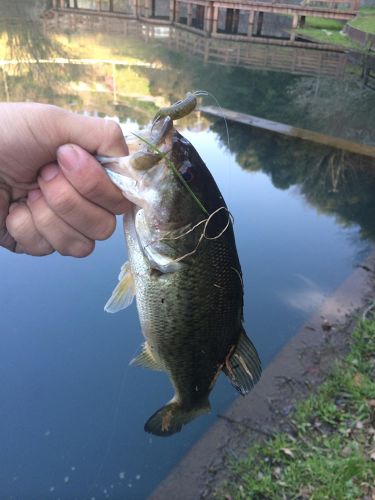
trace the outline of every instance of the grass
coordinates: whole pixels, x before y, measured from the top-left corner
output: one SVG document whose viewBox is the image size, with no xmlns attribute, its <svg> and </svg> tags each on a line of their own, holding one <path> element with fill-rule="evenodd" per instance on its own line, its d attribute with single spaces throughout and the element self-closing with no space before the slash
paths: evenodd
<svg viewBox="0 0 375 500">
<path fill-rule="evenodd" d="M 353 41 L 347 36 L 342 31 L 344 24 L 338 21 L 314 17 L 306 16 L 305 27 L 296 29 L 297 34 L 312 40 L 316 42 L 337 45 L 347 48 L 361 49 L 361 46 Z"/>
<path fill-rule="evenodd" d="M 375 498 L 375 319 L 359 322 L 354 334 L 350 352 L 345 359 L 337 363 L 329 377 L 316 393 L 300 404 L 290 418 L 291 433 L 277 433 L 266 441 L 255 445 L 248 452 L 245 458 L 232 464 L 230 478 L 216 493 L 216 498 L 235 499 L 334 499 Z"/>
<path fill-rule="evenodd" d="M 375 34 L 375 8 L 361 8 L 359 14 L 353 21 L 349 22 L 350 26 L 361 30 L 368 33 Z"/>
</svg>

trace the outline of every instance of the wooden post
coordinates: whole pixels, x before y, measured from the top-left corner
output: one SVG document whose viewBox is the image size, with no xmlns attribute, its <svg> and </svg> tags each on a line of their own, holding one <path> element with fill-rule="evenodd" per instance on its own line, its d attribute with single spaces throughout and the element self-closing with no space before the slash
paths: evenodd
<svg viewBox="0 0 375 500">
<path fill-rule="evenodd" d="M 209 39 L 205 39 L 204 56 L 204 63 L 207 63 L 209 58 L 209 47 L 210 41 Z"/>
<path fill-rule="evenodd" d="M 251 37 L 252 35 L 253 37 L 254 19 L 255 15 L 255 11 L 251 10 L 250 12 L 249 10 L 248 28 L 247 35 Z"/>
<path fill-rule="evenodd" d="M 100 0 L 96 0 L 96 10 L 100 11 L 101 9 L 101 2 Z"/>
<path fill-rule="evenodd" d="M 263 22 L 264 13 L 262 12 L 258 12 L 257 26 L 256 31 L 256 36 L 260 36 L 261 34 Z"/>
<path fill-rule="evenodd" d="M 213 2 L 210 2 L 208 6 L 205 9 L 205 22 L 204 29 L 205 33 L 209 35 L 211 33 L 212 29 L 213 12 L 214 8 L 213 6 Z"/>
<path fill-rule="evenodd" d="M 78 9 L 78 0 L 74 0 L 74 9 Z"/>
<path fill-rule="evenodd" d="M 300 19 L 298 14 L 294 14 L 293 16 L 292 25 L 292 29 L 295 29 L 299 27 L 299 21 Z"/>
<path fill-rule="evenodd" d="M 353 2 L 351 6 L 351 7 L 353 10 L 358 11 L 360 7 L 360 0 L 353 0 Z"/>
<path fill-rule="evenodd" d="M 141 10 L 142 12 L 142 17 L 145 18 L 149 17 L 149 0 L 143 0 L 143 6 Z M 147 30 L 146 31 L 147 33 Z"/>
<path fill-rule="evenodd" d="M 214 7 L 213 11 L 212 28 L 212 33 L 215 34 L 217 33 L 218 21 L 218 8 L 215 4 Z"/>
<path fill-rule="evenodd" d="M 241 56 L 241 45 L 239 44 L 237 45 L 236 56 L 236 64 L 239 65 Z"/>
<path fill-rule="evenodd" d="M 291 72 L 294 73 L 296 68 L 296 66 L 298 55 L 298 50 L 300 50 L 296 47 L 295 47 L 291 50 L 293 50 L 293 56 L 292 63 L 290 69 Z"/>
<path fill-rule="evenodd" d="M 52 6 L 55 10 L 57 7 L 57 0 L 53 0 L 52 2 Z"/>
<path fill-rule="evenodd" d="M 112 12 L 113 12 L 114 8 L 113 4 L 113 0 L 109 0 L 109 11 Z"/>
<path fill-rule="evenodd" d="M 176 19 L 177 1 L 178 0 L 170 0 L 169 17 L 170 21 L 173 23 L 174 23 Z"/>
<path fill-rule="evenodd" d="M 189 2 L 187 5 L 187 26 L 191 26 L 192 24 L 192 3 Z"/>
</svg>

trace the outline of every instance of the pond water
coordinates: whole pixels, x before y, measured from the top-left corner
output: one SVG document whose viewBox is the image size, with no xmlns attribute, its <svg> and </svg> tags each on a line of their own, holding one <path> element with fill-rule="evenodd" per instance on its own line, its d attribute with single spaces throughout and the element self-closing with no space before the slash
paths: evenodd
<svg viewBox="0 0 375 500">
<path fill-rule="evenodd" d="M 29 499 L 41 498 L 80 499 L 85 498 L 144 499 L 237 395 L 225 378 L 221 376 L 211 396 L 212 413 L 189 424 L 179 435 L 159 439 L 143 432 L 144 421 L 173 395 L 167 376 L 127 365 L 138 351 L 142 340 L 135 304 L 117 315 L 107 315 L 102 308 L 116 283 L 119 268 L 127 258 L 121 224 L 111 239 L 98 244 L 93 254 L 82 260 L 52 255 L 41 259 L 0 251 L 1 286 L 0 385 L 0 498 Z M 233 215 L 237 246 L 245 282 L 245 326 L 261 357 L 266 366 L 318 306 L 371 250 L 375 234 L 375 174 L 374 161 L 229 123 L 229 143 L 223 120 L 212 121 L 198 112 L 179 123 L 179 130 L 192 142 L 212 172 Z M 150 42 L 101 33 L 66 33 L 56 38 L 36 24 L 23 22 L 37 13 L 43 2 L 36 2 L 32 10 L 30 2 L 18 4 L 17 18 L 2 26 L 1 59 L 10 61 L 9 44 L 17 45 L 30 62 L 17 67 L 2 63 L 1 99 L 50 102 L 87 114 L 102 114 L 119 120 L 126 134 L 150 121 L 159 105 L 175 101 L 191 89 L 202 88 L 215 95 L 222 106 L 340 136 L 374 144 L 374 93 L 362 89 L 354 75 L 338 80 L 209 65 L 182 53 L 173 53 L 160 41 Z M 33 64 L 34 47 L 39 59 L 67 54 L 81 64 Z M 96 59 L 83 65 L 82 58 Z"/>
</svg>

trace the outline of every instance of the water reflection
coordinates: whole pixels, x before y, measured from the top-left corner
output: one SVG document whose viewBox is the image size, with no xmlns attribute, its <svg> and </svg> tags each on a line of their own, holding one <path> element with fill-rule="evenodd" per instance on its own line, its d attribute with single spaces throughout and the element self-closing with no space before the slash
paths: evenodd
<svg viewBox="0 0 375 500">
<path fill-rule="evenodd" d="M 83 73 L 80 67 L 50 65 L 51 59 L 62 58 L 68 59 L 70 53 L 68 48 L 63 46 L 54 38 L 44 33 L 43 26 L 39 18 L 40 13 L 43 9 L 44 2 L 33 4 L 25 2 L 4 2 L 0 3 L 0 65 L 2 76 L 2 82 L 0 95 L 3 100 L 25 100 L 44 94 L 46 98 L 51 98 L 58 88 L 79 77 Z"/>
<path fill-rule="evenodd" d="M 271 177 L 273 184 L 280 189 L 288 189 L 294 186 L 298 186 L 299 190 L 309 204 L 316 207 L 320 213 L 333 214 L 337 217 L 337 221 L 344 226 L 359 225 L 363 239 L 370 238 L 375 240 L 375 159 L 367 157 L 354 155 L 343 151 L 313 145 L 307 142 L 293 140 L 269 133 L 262 132 L 235 124 L 231 128 L 231 149 L 235 153 L 237 162 L 246 170 L 253 171 L 261 170 Z M 218 120 L 213 128 L 221 137 L 224 144 L 226 140 L 226 129 Z"/>
<path fill-rule="evenodd" d="M 213 37 L 208 37 L 201 33 L 197 33 L 194 27 L 188 30 L 184 28 L 184 17 L 174 26 L 156 24 L 156 19 L 163 18 L 162 14 L 151 18 L 145 13 L 144 19 L 141 5 L 141 20 L 113 14 L 109 17 L 97 11 L 92 12 L 75 10 L 57 11 L 49 11 L 43 18 L 44 25 L 47 32 L 59 31 L 74 32 L 78 30 L 91 32 L 96 31 L 113 34 L 118 33 L 137 36 L 143 43 L 152 40 L 165 40 L 169 49 L 188 52 L 197 56 L 206 63 L 211 62 L 228 65 L 236 65 L 252 68 L 261 68 L 279 71 L 287 71 L 297 74 L 338 76 L 344 73 L 347 62 L 347 54 L 339 50 L 318 50 L 311 44 L 292 42 L 284 42 L 280 44 L 272 39 L 266 43 L 262 43 L 262 39 L 251 39 L 246 43 Z M 273 33 L 278 30 L 278 21 L 269 23 L 268 31 Z M 193 7 L 190 14 L 191 23 L 198 26 L 200 18 L 192 17 L 195 11 Z M 219 14 L 218 26 L 220 30 L 221 23 Z M 181 3 L 180 9 L 188 4 Z"/>
</svg>

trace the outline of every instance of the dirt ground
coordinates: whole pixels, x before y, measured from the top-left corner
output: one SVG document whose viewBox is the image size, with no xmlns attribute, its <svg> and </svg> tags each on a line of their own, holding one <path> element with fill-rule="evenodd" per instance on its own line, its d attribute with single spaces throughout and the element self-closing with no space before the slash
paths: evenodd
<svg viewBox="0 0 375 500">
<path fill-rule="evenodd" d="M 179 500 L 189 500 L 203 498 L 212 498 L 214 489 L 226 476 L 229 460 L 240 458 L 252 443 L 279 430 L 290 430 L 287 417 L 293 409 L 296 402 L 304 398 L 325 380 L 335 360 L 346 352 L 352 331 L 358 319 L 366 310 L 375 297 L 375 251 L 363 264 L 357 267 L 336 291 L 308 321 L 265 369 L 261 380 L 253 391 L 245 398 L 238 398 L 199 441 L 192 448 L 182 460 L 160 484 L 149 498 L 153 500 L 163 500 L 176 497 L 177 491 Z"/>
</svg>

